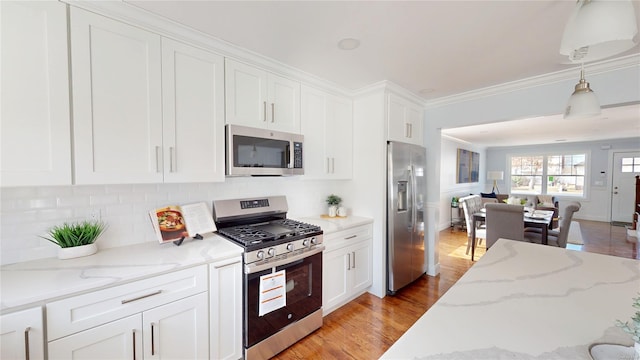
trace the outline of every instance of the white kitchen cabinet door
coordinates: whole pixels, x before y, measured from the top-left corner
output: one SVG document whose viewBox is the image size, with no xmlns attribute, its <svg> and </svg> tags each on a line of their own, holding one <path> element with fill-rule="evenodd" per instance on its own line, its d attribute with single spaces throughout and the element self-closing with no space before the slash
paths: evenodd
<svg viewBox="0 0 640 360">
<path fill-rule="evenodd" d="M 208 304 L 208 294 L 205 292 L 145 311 L 142 315 L 143 321 L 143 335 L 144 359 L 205 359 L 209 357 Z"/>
<path fill-rule="evenodd" d="M 388 94 L 388 113 L 387 117 L 388 127 L 388 134 L 389 140 L 395 141 L 399 141 L 423 146 L 423 110 L 420 106 L 392 93 Z"/>
<path fill-rule="evenodd" d="M 14 360 L 27 359 L 37 360 L 44 359 L 44 334 L 42 308 L 38 307 L 0 316 L 0 359 L 10 359 Z"/>
<path fill-rule="evenodd" d="M 351 100 L 333 95 L 307 86 L 302 86 L 301 97 L 301 131 L 305 138 L 305 148 L 303 154 L 304 158 L 305 178 L 310 179 L 351 179 L 353 164 L 353 128 L 352 105 Z"/>
<path fill-rule="evenodd" d="M 296 133 L 300 133 L 300 82 L 273 74 L 261 69 L 229 59 L 225 59 L 225 91 L 226 123 Z"/>
<path fill-rule="evenodd" d="M 139 313 L 138 314 L 117 320 L 49 342 L 48 347 L 48 359 L 53 360 L 84 360 L 107 359 L 142 359 L 143 350 L 142 317 Z"/>
<path fill-rule="evenodd" d="M 325 251 L 323 255 L 323 315 L 325 316 L 330 312 L 345 303 L 349 296 L 350 292 L 350 274 L 348 269 L 350 261 L 349 254 L 343 249 L 329 251 Z"/>
<path fill-rule="evenodd" d="M 295 133 L 300 133 L 300 82 L 269 73 L 267 77 L 268 91 L 267 90 L 268 98 L 267 102 L 268 106 L 267 116 L 268 122 L 267 128 L 274 130 Z"/>
<path fill-rule="evenodd" d="M 1 136 L 0 185 L 5 186 L 66 185 L 72 184 L 69 84 L 66 5 L 58 2 L 0 1 L 0 24 L 2 61 L 1 66 L 1 99 L 0 132 Z"/>
<path fill-rule="evenodd" d="M 224 61 L 223 57 L 186 44 L 162 38 L 162 53 L 163 123 L 163 158 L 164 182 L 201 182 L 224 181 L 225 172 L 224 145 Z"/>
<path fill-rule="evenodd" d="M 355 245 L 350 249 L 352 260 L 351 272 L 352 278 L 352 291 L 356 293 L 363 292 L 372 285 L 372 249 L 371 240 L 363 241 Z"/>
<path fill-rule="evenodd" d="M 163 182 L 162 161 L 163 151 L 162 144 L 161 41 L 160 36 L 71 6 L 70 14 L 74 133 L 75 184 L 152 183 Z"/>
<path fill-rule="evenodd" d="M 210 325 L 210 359 L 234 360 L 243 358 L 242 335 L 243 337 L 242 320 L 242 263 L 240 257 L 226 261 L 210 264 L 210 312 L 211 316 Z"/>
<path fill-rule="evenodd" d="M 240 125 L 267 128 L 267 75 L 265 71 L 230 59 L 225 59 L 225 93 L 226 115 L 226 123 Z"/>
</svg>

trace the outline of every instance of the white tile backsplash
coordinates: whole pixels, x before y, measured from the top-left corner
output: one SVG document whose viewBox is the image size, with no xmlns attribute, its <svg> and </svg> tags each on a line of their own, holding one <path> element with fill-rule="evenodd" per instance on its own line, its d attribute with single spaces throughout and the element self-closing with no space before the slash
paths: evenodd
<svg viewBox="0 0 640 360">
<path fill-rule="evenodd" d="M 309 181 L 299 177 L 241 177 L 226 179 L 225 183 L 169 184 L 139 184 L 0 188 L 0 265 L 57 256 L 57 246 L 39 237 L 46 234 L 47 229 L 65 222 L 89 219 L 91 213 L 99 212 L 101 219 L 108 224 L 108 229 L 97 241 L 99 249 L 131 245 L 143 242 L 156 241 L 148 215 L 150 210 L 171 204 L 185 204 L 202 201 L 210 208 L 212 200 L 272 195 L 286 195 L 289 207 L 289 217 L 303 217 L 316 215 L 326 212 L 324 200 L 330 193 L 340 194 L 344 200 L 348 200 L 346 181 Z"/>
</svg>

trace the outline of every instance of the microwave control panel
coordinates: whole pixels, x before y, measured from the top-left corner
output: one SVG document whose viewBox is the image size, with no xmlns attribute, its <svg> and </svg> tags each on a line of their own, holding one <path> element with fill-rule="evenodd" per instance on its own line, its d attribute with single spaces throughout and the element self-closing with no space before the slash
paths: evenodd
<svg viewBox="0 0 640 360">
<path fill-rule="evenodd" d="M 293 166 L 293 168 L 303 168 L 303 159 L 302 142 L 294 142 Z"/>
</svg>

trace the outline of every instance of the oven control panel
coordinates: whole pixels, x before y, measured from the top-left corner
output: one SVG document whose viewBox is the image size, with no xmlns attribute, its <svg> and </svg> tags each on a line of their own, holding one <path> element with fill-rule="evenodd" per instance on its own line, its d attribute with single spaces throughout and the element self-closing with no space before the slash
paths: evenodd
<svg viewBox="0 0 640 360">
<path fill-rule="evenodd" d="M 316 235 L 310 237 L 276 245 L 244 253 L 244 260 L 245 264 L 257 263 L 262 264 L 287 258 L 287 257 L 300 254 L 310 250 L 317 245 L 322 244 L 323 240 L 323 235 Z"/>
</svg>

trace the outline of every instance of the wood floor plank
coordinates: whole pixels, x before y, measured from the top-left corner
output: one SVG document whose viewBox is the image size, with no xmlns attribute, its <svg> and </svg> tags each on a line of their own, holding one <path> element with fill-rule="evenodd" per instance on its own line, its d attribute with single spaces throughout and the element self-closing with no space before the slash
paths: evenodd
<svg viewBox="0 0 640 360">
<path fill-rule="evenodd" d="M 368 293 L 364 294 L 326 316 L 322 327 L 279 354 L 274 359 L 292 360 L 303 359 L 343 359 L 362 360 L 377 359 L 455 283 L 473 264 L 469 255 L 465 254 L 467 241 L 466 232 L 446 229 L 439 233 L 440 274 L 435 277 L 424 275 L 409 286 L 398 291 L 395 296 L 387 296 L 382 299 Z M 612 226 L 609 223 L 579 220 L 583 239 L 584 245 L 568 245 L 570 249 L 636 259 L 640 258 L 635 238 L 628 238 L 624 227 Z M 476 260 L 482 257 L 486 250 L 483 242 L 476 250 Z"/>
</svg>

